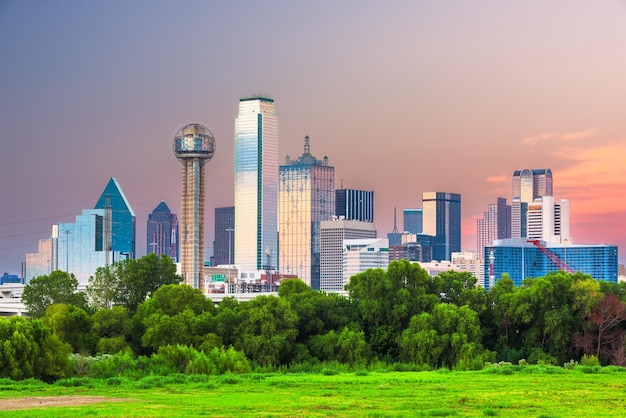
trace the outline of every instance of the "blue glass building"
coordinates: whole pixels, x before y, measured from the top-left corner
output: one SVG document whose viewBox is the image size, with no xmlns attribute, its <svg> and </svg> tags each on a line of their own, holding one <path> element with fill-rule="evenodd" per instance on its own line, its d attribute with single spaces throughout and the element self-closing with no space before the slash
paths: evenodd
<svg viewBox="0 0 626 418">
<path fill-rule="evenodd" d="M 115 178 L 111 178 L 105 188 L 94 209 L 105 209 L 110 206 L 111 212 L 111 251 L 123 254 L 128 258 L 134 259 L 136 252 L 136 217 L 119 184 Z"/>
<path fill-rule="evenodd" d="M 409 233 L 418 234 L 422 233 L 422 224 L 423 212 L 421 208 L 413 209 L 409 208 L 405 208 L 403 212 L 403 231 Z"/>
<path fill-rule="evenodd" d="M 457 252 L 461 251 L 461 195 L 456 193 L 434 192 L 423 192 L 423 233 L 434 237 L 432 256 L 433 260 L 441 261 L 446 260 L 451 261 L 451 252 Z"/>
<path fill-rule="evenodd" d="M 223 207 L 215 208 L 214 212 L 215 216 L 215 229 L 214 233 L 215 239 L 213 245 L 213 265 L 224 265 L 233 264 L 234 254 L 234 245 L 235 209 L 233 205 L 228 207 Z"/>
<path fill-rule="evenodd" d="M 524 239 L 505 239 L 494 241 L 492 246 L 484 247 L 484 283 L 487 290 L 504 274 L 508 274 L 516 286 L 521 285 L 523 279 L 544 276 L 549 272 L 560 270 L 538 247 Z M 589 275 L 595 279 L 618 283 L 618 251 L 617 246 L 609 245 L 590 245 L 551 243 L 541 241 L 541 244 L 567 265 L 575 272 L 581 272 Z"/>
</svg>

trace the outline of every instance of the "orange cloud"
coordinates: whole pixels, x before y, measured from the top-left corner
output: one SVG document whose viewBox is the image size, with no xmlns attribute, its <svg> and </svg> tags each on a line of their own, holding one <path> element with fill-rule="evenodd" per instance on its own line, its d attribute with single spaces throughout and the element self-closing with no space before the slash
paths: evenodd
<svg viewBox="0 0 626 418">
<path fill-rule="evenodd" d="M 503 183 L 508 182 L 510 181 L 510 177 L 508 177 L 505 175 L 500 175 L 498 176 L 490 176 L 486 178 L 486 181 L 490 183 Z"/>
<path fill-rule="evenodd" d="M 596 136 L 598 130 L 595 128 L 591 128 L 583 131 L 571 132 L 562 134 L 552 133 L 543 133 L 530 137 L 522 139 L 521 143 L 525 145 L 535 145 L 537 142 L 550 140 L 565 141 L 569 141 L 588 138 Z"/>
</svg>

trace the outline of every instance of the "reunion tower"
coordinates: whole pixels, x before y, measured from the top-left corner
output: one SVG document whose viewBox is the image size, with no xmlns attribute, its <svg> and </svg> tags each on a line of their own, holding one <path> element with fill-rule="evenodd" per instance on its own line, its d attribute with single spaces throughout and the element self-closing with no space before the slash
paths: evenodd
<svg viewBox="0 0 626 418">
<path fill-rule="evenodd" d="M 204 187 L 204 166 L 213 156 L 215 152 L 215 139 L 211 131 L 203 125 L 192 123 L 184 126 L 176 133 L 173 143 L 174 154 L 182 164 L 181 181 L 181 204 L 180 247 L 181 273 L 186 284 L 195 288 L 204 289 Z"/>
</svg>

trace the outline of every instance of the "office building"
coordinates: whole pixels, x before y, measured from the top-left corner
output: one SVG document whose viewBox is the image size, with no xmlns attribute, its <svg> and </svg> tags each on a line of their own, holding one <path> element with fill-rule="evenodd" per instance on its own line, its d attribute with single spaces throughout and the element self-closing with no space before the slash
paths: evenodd
<svg viewBox="0 0 626 418">
<path fill-rule="evenodd" d="M 461 194 L 438 192 L 423 192 L 423 233 L 434 237 L 432 258 L 438 261 L 446 260 L 450 261 L 451 253 L 461 251 Z"/>
<path fill-rule="evenodd" d="M 527 229 L 526 225 L 527 215 L 527 206 L 539 198 L 546 196 L 553 196 L 553 179 L 551 169 L 524 169 L 522 170 L 515 170 L 513 174 L 512 189 L 511 222 L 511 234 L 512 238 L 527 237 Z"/>
<path fill-rule="evenodd" d="M 368 239 L 347 239 L 343 241 L 343 276 L 344 286 L 347 284 L 352 276 L 370 269 L 375 269 L 380 268 L 387 270 L 390 261 L 389 250 L 389 243 L 387 239 L 373 238 Z"/>
<path fill-rule="evenodd" d="M 51 237 L 40 240 L 37 253 L 26 254 L 24 278 L 26 283 L 33 278 L 42 275 L 46 275 L 55 270 L 61 270 L 75 275 L 81 287 L 87 286 L 90 275 L 93 276 L 99 267 L 104 267 L 118 261 L 133 258 L 135 253 L 136 222 L 134 213 L 119 184 L 115 178 L 111 178 L 98 201 L 95 209 L 83 209 L 81 214 L 76 216 L 74 223 L 62 223 L 52 226 Z"/>
<path fill-rule="evenodd" d="M 528 205 L 527 220 L 527 238 L 551 242 L 572 242 L 569 231 L 569 200 L 565 199 L 555 202 L 554 196 L 544 196 L 537 199 Z"/>
<path fill-rule="evenodd" d="M 374 222 L 374 192 L 370 191 L 351 189 L 342 189 L 335 190 L 335 214 L 338 218 L 342 218 L 348 220 L 356 220 L 364 222 Z"/>
<path fill-rule="evenodd" d="M 273 99 L 262 97 L 249 97 L 240 99 L 238 113 L 235 124 L 234 165 L 235 237 L 235 253 L 234 262 L 238 265 L 240 274 L 267 269 L 275 269 L 277 265 L 278 249 L 278 120 Z"/>
<path fill-rule="evenodd" d="M 321 228 L 320 261 L 320 290 L 334 292 L 343 292 L 345 286 L 343 267 L 344 240 L 355 239 L 359 239 L 376 238 L 376 230 L 374 222 L 366 222 L 354 220 L 336 219 L 326 221 L 321 221 Z"/>
<path fill-rule="evenodd" d="M 213 246 L 213 265 L 226 265 L 233 264 L 234 254 L 234 242 L 235 238 L 234 234 L 235 220 L 235 209 L 233 205 L 229 207 L 223 207 L 215 208 L 215 230 L 214 234 L 215 238 Z"/>
<path fill-rule="evenodd" d="M 507 205 L 506 198 L 498 197 L 496 203 L 489 203 L 487 212 L 483 212 L 483 218 L 477 220 L 477 250 L 478 254 L 483 254 L 485 246 L 490 246 L 493 240 L 511 238 L 511 206 Z"/>
<path fill-rule="evenodd" d="M 204 282 L 204 241 L 205 165 L 214 155 L 216 146 L 215 139 L 211 131 L 203 125 L 192 123 L 184 126 L 175 134 L 173 142 L 173 150 L 176 157 L 181 162 L 181 213 L 180 236 L 180 272 L 184 279 L 184 284 L 203 290 Z"/>
<path fill-rule="evenodd" d="M 178 262 L 179 248 L 179 239 L 178 220 L 176 214 L 172 213 L 165 201 L 161 201 L 148 217 L 146 239 L 146 254 L 155 253 L 157 256 L 166 255 L 171 258 L 174 262 Z"/>
<path fill-rule="evenodd" d="M 280 263 L 279 271 L 284 274 L 295 275 L 314 289 L 320 289 L 320 222 L 332 219 L 335 207 L 334 167 L 328 165 L 328 158 L 318 159 L 313 156 L 310 151 L 310 138 L 306 135 L 304 143 L 304 153 L 296 159 L 286 158 L 285 165 L 281 165 L 279 169 L 279 255 Z"/>
<path fill-rule="evenodd" d="M 422 233 L 422 226 L 423 212 L 421 208 L 415 209 L 405 208 L 403 212 L 404 217 L 403 220 L 403 231 L 408 233 L 417 234 Z"/>
<path fill-rule="evenodd" d="M 516 286 L 521 285 L 522 281 L 527 278 L 543 277 L 550 272 L 560 270 L 558 266 L 551 260 L 548 254 L 550 253 L 575 272 L 581 272 L 588 275 L 597 280 L 602 280 L 617 283 L 618 275 L 618 251 L 617 246 L 603 244 L 599 245 L 589 245 L 573 244 L 566 242 L 552 242 L 540 241 L 540 245 L 544 247 L 544 251 L 525 238 L 496 240 L 491 247 L 486 247 L 484 251 L 484 268 L 483 279 L 487 290 L 506 273 L 511 278 Z"/>
</svg>

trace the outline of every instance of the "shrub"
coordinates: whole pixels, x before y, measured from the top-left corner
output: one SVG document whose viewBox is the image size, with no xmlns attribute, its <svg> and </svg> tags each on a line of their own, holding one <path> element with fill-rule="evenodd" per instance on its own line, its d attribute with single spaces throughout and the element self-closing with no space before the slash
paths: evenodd
<svg viewBox="0 0 626 418">
<path fill-rule="evenodd" d="M 578 362 L 572 359 L 568 362 L 564 363 L 564 365 L 563 367 L 568 370 L 573 370 L 578 363 Z"/>
<path fill-rule="evenodd" d="M 594 355 L 589 355 L 585 354 L 581 359 L 581 365 L 586 366 L 592 367 L 595 366 L 600 366 L 600 362 L 598 358 Z"/>
</svg>

